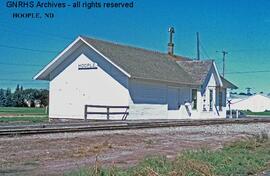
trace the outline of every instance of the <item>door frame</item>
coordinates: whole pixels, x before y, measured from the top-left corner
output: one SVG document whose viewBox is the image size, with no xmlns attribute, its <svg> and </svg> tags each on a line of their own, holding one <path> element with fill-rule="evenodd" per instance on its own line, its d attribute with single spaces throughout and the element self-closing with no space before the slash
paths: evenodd
<svg viewBox="0 0 270 176">
<path fill-rule="evenodd" d="M 168 105 L 167 109 L 170 110 L 179 110 L 179 106 L 180 102 L 179 100 L 180 90 L 178 87 L 171 86 L 167 86 L 167 105 Z M 170 107 L 172 106 L 169 106 L 173 104 L 170 104 L 169 98 L 170 96 L 168 95 L 172 95 L 170 93 L 171 91 L 169 90 L 177 91 L 173 93 L 177 93 L 173 96 L 171 96 L 175 98 L 173 99 L 176 100 L 176 106 Z"/>
</svg>

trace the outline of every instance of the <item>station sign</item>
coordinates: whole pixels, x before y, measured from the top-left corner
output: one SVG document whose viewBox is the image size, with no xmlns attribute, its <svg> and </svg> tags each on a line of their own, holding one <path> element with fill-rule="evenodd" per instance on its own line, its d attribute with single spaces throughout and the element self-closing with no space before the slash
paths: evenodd
<svg viewBox="0 0 270 176">
<path fill-rule="evenodd" d="M 97 67 L 97 63 L 93 63 L 95 62 L 91 63 L 81 64 L 78 64 L 78 70 L 84 70 L 95 69 L 99 68 Z"/>
</svg>

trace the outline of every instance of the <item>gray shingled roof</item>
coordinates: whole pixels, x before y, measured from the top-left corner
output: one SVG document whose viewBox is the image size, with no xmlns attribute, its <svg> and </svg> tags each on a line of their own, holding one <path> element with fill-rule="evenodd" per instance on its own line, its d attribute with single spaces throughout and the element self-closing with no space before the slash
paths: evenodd
<svg viewBox="0 0 270 176">
<path fill-rule="evenodd" d="M 158 52 L 135 47 L 128 46 L 100 40 L 81 36 L 79 39 L 82 39 L 101 53 L 109 59 L 115 64 L 131 76 L 131 78 L 137 78 L 141 79 L 161 81 L 166 82 L 183 84 L 190 85 L 194 85 L 198 86 L 203 84 L 206 78 L 209 71 L 213 65 L 213 60 L 201 61 L 193 60 L 189 58 L 176 55 L 172 56 L 165 53 Z M 49 74 L 61 61 L 54 60 L 49 64 L 41 71 L 36 75 L 34 79 L 47 80 L 49 79 Z M 238 88 L 227 80 L 223 78 L 222 79 L 225 88 Z"/>
<path fill-rule="evenodd" d="M 167 54 L 148 50 L 129 46 L 99 40 L 86 37 L 82 37 L 85 41 L 91 45 L 109 59 L 122 69 L 128 73 L 134 78 L 139 78 L 153 80 L 157 80 L 161 81 L 177 83 L 186 84 L 198 85 L 188 73 L 173 60 L 181 61 L 181 60 L 185 61 L 189 59 L 184 57 L 178 56 L 173 57 Z"/>
<path fill-rule="evenodd" d="M 200 85 L 203 84 L 203 83 L 213 64 L 213 62 L 212 60 L 208 60 L 202 61 L 192 60 L 194 61 L 177 61 L 177 65 L 178 63 L 184 70 L 186 72 L 191 76 L 196 83 Z"/>
<path fill-rule="evenodd" d="M 224 88 L 237 89 L 238 89 L 238 87 L 223 77 L 221 76 L 220 75 L 223 85 Z"/>
<path fill-rule="evenodd" d="M 210 70 L 213 65 L 213 60 L 208 60 L 200 61 L 195 60 L 191 61 L 177 61 L 177 62 L 188 74 L 192 76 L 193 80 L 198 84 L 203 84 L 203 81 L 204 83 L 206 77 Z M 237 89 L 238 87 L 224 78 L 225 77 L 220 76 L 224 88 L 226 88 Z"/>
</svg>

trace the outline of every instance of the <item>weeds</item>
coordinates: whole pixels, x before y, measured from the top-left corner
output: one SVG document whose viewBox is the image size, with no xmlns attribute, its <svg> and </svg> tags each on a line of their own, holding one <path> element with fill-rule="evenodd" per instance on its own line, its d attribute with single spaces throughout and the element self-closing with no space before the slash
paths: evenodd
<svg viewBox="0 0 270 176">
<path fill-rule="evenodd" d="M 68 176 L 140 176 L 209 176 L 220 175 L 224 176 L 237 175 L 249 175 L 258 173 L 266 169 L 270 169 L 270 146 L 269 135 L 265 132 L 253 137 L 234 142 L 223 147 L 222 149 L 213 151 L 206 149 L 202 149 L 194 151 L 186 151 L 181 153 L 172 161 L 163 156 L 153 156 L 147 157 L 136 166 L 128 169 L 120 169 L 114 166 L 107 168 L 102 168 L 98 163 L 98 154 L 94 168 L 85 169 L 81 169 L 77 172 L 69 173 Z"/>
</svg>

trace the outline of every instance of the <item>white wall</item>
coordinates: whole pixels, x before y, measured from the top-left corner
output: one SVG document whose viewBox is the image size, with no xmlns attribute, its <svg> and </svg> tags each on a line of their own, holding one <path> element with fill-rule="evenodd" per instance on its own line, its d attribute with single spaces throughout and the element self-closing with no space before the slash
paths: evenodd
<svg viewBox="0 0 270 176">
<path fill-rule="evenodd" d="M 218 116 L 215 108 L 216 102 L 216 76 L 213 71 L 209 74 L 205 85 L 201 88 L 197 88 L 197 110 L 192 110 L 191 116 L 188 115 L 185 105 L 186 102 L 191 103 L 191 93 L 192 87 L 181 85 L 170 85 L 159 82 L 145 81 L 134 79 L 130 79 L 105 59 L 93 50 L 86 46 L 81 46 L 65 59 L 50 75 L 50 100 L 49 118 L 71 118 L 84 119 L 84 105 L 88 104 L 93 105 L 109 105 L 130 106 L 128 120 L 147 119 L 172 119 L 195 118 L 204 118 L 225 117 L 226 109 Z M 78 70 L 78 64 L 96 63 L 98 68 L 87 70 Z M 209 90 L 213 89 L 213 111 L 209 112 Z M 106 116 L 88 115 L 88 119 L 106 119 Z M 203 113 L 203 103 L 204 95 L 206 100 L 205 104 L 207 110 Z M 121 119 L 122 115 L 112 116 L 111 119 Z M 106 111 L 102 109 L 103 113 Z"/>
<path fill-rule="evenodd" d="M 130 100 L 129 104 L 130 108 L 130 114 L 128 117 L 129 120 L 144 119 L 176 119 L 187 118 L 187 111 L 181 114 L 178 108 L 184 106 L 185 102 L 190 102 L 191 88 L 179 85 L 178 86 L 174 85 L 168 85 L 163 83 L 157 82 L 153 82 L 138 80 L 131 79 L 129 83 Z"/>
<path fill-rule="evenodd" d="M 167 86 L 163 84 L 161 84 L 150 82 L 143 81 L 139 80 L 131 79 L 129 82 L 129 89 L 130 97 L 129 102 L 130 110 L 130 114 L 127 119 L 129 120 L 146 119 L 166 119 L 168 114 L 167 107 Z"/>
<path fill-rule="evenodd" d="M 192 87 L 189 87 L 181 85 L 168 85 L 163 83 L 138 80 L 131 79 L 129 82 L 129 87 L 130 99 L 129 103 L 130 109 L 130 114 L 128 117 L 129 120 L 144 119 L 196 119 L 219 118 L 226 118 L 226 110 L 225 106 L 222 111 L 217 112 L 218 108 L 214 108 L 217 104 L 216 91 L 216 78 L 213 73 L 211 73 L 206 84 L 204 88 L 197 88 L 197 110 L 191 110 L 191 115 L 190 117 L 185 107 L 185 103 L 191 103 L 191 99 Z M 213 109 L 214 110 L 210 111 L 210 97 L 209 93 L 210 88 L 213 92 Z M 206 111 L 203 111 L 203 105 L 204 95 L 205 99 Z M 223 102 L 225 102 L 225 95 L 226 93 L 224 89 L 222 89 L 224 96 Z M 226 103 L 223 105 L 226 106 Z"/>
<path fill-rule="evenodd" d="M 222 89 L 223 93 L 223 103 L 224 107 L 222 111 L 219 111 L 217 94 L 217 87 L 216 89 L 217 83 L 217 79 L 213 72 L 211 72 L 208 76 L 208 78 L 205 85 L 199 90 L 198 89 L 197 95 L 198 99 L 197 110 L 192 110 L 192 114 L 191 118 L 201 119 L 214 118 L 225 118 L 226 116 L 226 94 L 224 89 Z M 213 108 L 211 112 L 210 110 L 210 90 L 214 91 L 213 92 Z M 205 111 L 204 109 L 203 107 L 205 107 Z"/>
<path fill-rule="evenodd" d="M 177 94 L 175 94 L 175 98 L 177 98 L 178 104 L 178 108 L 176 109 L 169 109 L 168 114 L 168 119 L 183 119 L 190 118 L 185 106 L 185 103 L 191 103 L 191 92 L 192 88 L 188 87 L 174 87 L 168 86 L 168 93 L 169 95 L 170 89 L 174 89 L 177 90 Z M 172 101 L 168 100 L 168 107 L 171 102 Z M 173 98 L 173 95 L 172 96 Z"/>
<path fill-rule="evenodd" d="M 100 56 L 88 47 L 81 47 L 74 52 L 51 74 L 49 104 L 50 102 L 49 117 L 52 118 L 77 118 L 84 119 L 84 104 L 105 105 L 115 105 L 128 106 L 129 93 L 126 88 L 128 85 L 128 78 Z M 84 64 L 91 63 L 93 62 L 97 63 L 98 67 L 97 69 L 83 70 L 78 70 L 78 64 Z M 88 115 L 89 119 L 97 118 L 92 115 Z M 114 80 L 111 75 L 113 75 L 118 81 Z M 102 116 L 103 119 L 106 119 L 106 116 Z M 105 109 L 101 110 L 105 112 Z"/>
</svg>

